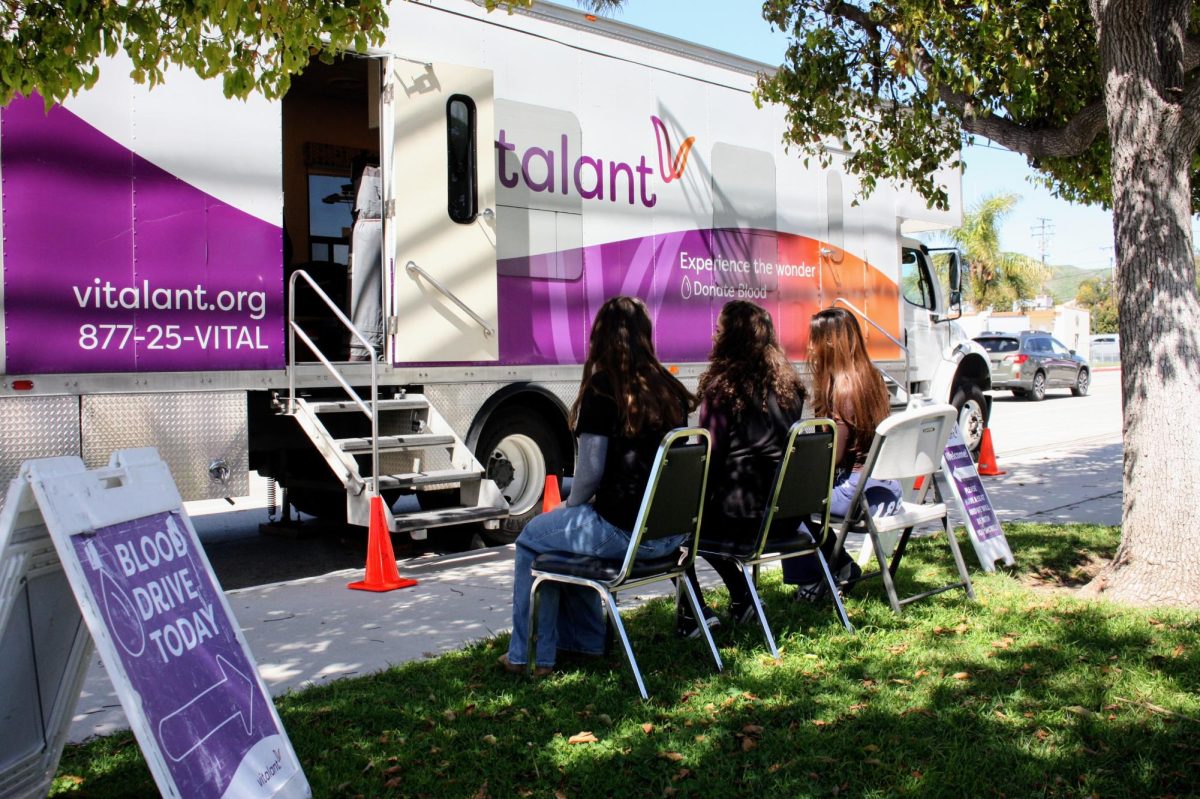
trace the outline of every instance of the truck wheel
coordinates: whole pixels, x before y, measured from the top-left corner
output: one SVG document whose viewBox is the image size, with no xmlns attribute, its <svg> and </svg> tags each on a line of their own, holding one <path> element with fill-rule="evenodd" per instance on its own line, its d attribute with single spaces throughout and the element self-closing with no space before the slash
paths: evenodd
<svg viewBox="0 0 1200 799">
<path fill-rule="evenodd" d="M 512 407 L 499 410 L 485 424 L 476 448 L 477 458 L 485 468 L 486 476 L 494 481 L 510 505 L 510 516 L 501 520 L 499 529 L 482 531 L 483 538 L 491 544 L 512 544 L 528 521 L 540 513 L 546 474 L 561 474 L 565 464 L 565 458 L 549 425 L 543 418 L 523 408 Z"/>
<path fill-rule="evenodd" d="M 1076 383 L 1071 389 L 1072 394 L 1077 397 L 1087 396 L 1090 384 L 1090 376 L 1087 368 L 1081 368 L 1078 373 Z"/>
<path fill-rule="evenodd" d="M 1019 398 L 1025 398 L 1028 393 L 1025 389 L 1014 388 L 1010 390 L 1014 397 Z"/>
<path fill-rule="evenodd" d="M 1043 400 L 1045 396 L 1046 386 L 1046 378 L 1044 372 L 1038 370 L 1034 376 L 1029 396 L 1032 401 L 1038 402 Z"/>
<path fill-rule="evenodd" d="M 965 444 L 972 456 L 977 458 L 983 437 L 983 432 L 987 425 L 987 408 L 986 399 L 981 389 L 976 383 L 958 385 L 950 402 L 958 411 L 958 425 Z"/>
</svg>

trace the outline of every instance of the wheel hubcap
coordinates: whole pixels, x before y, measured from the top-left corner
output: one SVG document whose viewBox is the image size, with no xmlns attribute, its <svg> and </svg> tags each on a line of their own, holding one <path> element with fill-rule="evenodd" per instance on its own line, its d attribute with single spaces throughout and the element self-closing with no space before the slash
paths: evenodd
<svg viewBox="0 0 1200 799">
<path fill-rule="evenodd" d="M 488 468 L 488 477 L 494 480 L 509 503 L 511 515 L 521 515 L 534 508 L 541 495 L 546 469 L 545 458 L 540 448 L 532 438 L 521 434 L 515 434 L 502 439 L 489 457 Z"/>
<path fill-rule="evenodd" d="M 968 400 L 960 410 L 958 422 L 960 431 L 969 450 L 973 451 L 978 447 L 982 438 L 984 423 L 983 409 L 973 400 Z"/>
</svg>

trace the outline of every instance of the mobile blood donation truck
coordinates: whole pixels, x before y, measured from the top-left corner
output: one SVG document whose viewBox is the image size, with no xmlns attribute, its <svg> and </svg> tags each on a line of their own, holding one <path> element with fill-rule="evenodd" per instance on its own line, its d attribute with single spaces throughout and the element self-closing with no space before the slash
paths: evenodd
<svg viewBox="0 0 1200 799">
<path fill-rule="evenodd" d="M 838 168 L 845 154 L 833 145 L 828 169 L 783 148 L 784 109 L 754 104 L 755 77 L 770 66 L 545 2 L 508 15 L 466 0 L 393 3 L 385 47 L 323 64 L 315 58 L 280 101 L 226 99 L 218 82 L 176 70 L 154 89 L 132 82 L 128 62 L 105 60 L 97 86 L 48 110 L 40 97 L 18 98 L 0 112 L 3 247 L 0 343 L 0 479 L 10 479 L 25 458 L 79 454 L 89 466 L 103 466 L 114 450 L 153 445 L 168 463 L 184 499 L 243 496 L 251 469 L 283 486 L 288 504 L 307 513 L 366 525 L 371 492 L 385 496 L 391 530 L 480 529 L 493 541 L 510 540 L 539 509 L 546 474 L 570 474 L 575 450 L 566 412 L 576 393 L 593 313 L 616 293 L 640 296 L 654 317 L 658 355 L 692 386 L 706 361 L 719 308 L 730 299 L 749 299 L 770 310 L 787 353 L 802 363 L 811 313 L 838 304 L 857 313 L 898 406 L 917 393 L 956 404 L 968 446 L 976 447 L 986 422 L 987 356 L 955 324 L 961 275 L 956 254 L 949 254 L 950 288 L 938 284 L 931 253 L 909 235 L 960 223 L 960 175 L 946 168 L 950 210 L 932 209 L 911 189 L 883 185 L 858 205 L 856 180 Z"/>
</svg>

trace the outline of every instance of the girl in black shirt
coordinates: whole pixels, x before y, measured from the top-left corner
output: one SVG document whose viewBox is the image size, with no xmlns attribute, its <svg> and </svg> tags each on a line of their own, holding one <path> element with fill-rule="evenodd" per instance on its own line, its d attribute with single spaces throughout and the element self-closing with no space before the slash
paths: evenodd
<svg viewBox="0 0 1200 799">
<path fill-rule="evenodd" d="M 513 631 L 508 652 L 499 659 L 506 671 L 523 672 L 529 662 L 528 637 L 532 561 L 539 555 L 550 552 L 591 556 L 616 561 L 625 555 L 656 450 L 666 432 L 685 423 L 695 399 L 655 356 L 650 318 L 642 302 L 632 297 L 614 297 L 601 306 L 593 323 L 580 389 L 570 415 L 578 440 L 578 462 L 570 496 L 561 508 L 534 518 L 517 538 L 514 568 Z M 551 673 L 558 649 L 599 655 L 604 649 L 605 622 L 598 595 L 592 589 L 549 582 L 540 587 L 537 652 L 533 654 L 536 676 Z M 663 555 L 682 544 L 682 539 L 659 539 L 643 546 L 641 554 L 652 557 Z"/>
</svg>

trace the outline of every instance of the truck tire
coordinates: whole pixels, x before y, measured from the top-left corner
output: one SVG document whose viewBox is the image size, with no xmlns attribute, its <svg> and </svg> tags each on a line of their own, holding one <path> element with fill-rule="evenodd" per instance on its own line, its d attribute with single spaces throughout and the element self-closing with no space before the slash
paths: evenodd
<svg viewBox="0 0 1200 799">
<path fill-rule="evenodd" d="M 988 423 L 987 404 L 986 399 L 981 388 L 975 382 L 958 385 L 950 402 L 958 412 L 958 425 L 964 441 L 973 458 L 977 458 L 982 444 L 983 432 Z"/>
<path fill-rule="evenodd" d="M 510 516 L 502 520 L 498 529 L 480 531 L 485 541 L 495 545 L 513 543 L 527 522 L 541 512 L 542 499 L 546 474 L 561 475 L 565 467 L 568 454 L 560 452 L 558 442 L 548 422 L 539 415 L 519 406 L 499 409 L 485 424 L 476 447 L 476 457 L 485 468 L 486 476 L 494 481 L 511 506 Z"/>
</svg>

